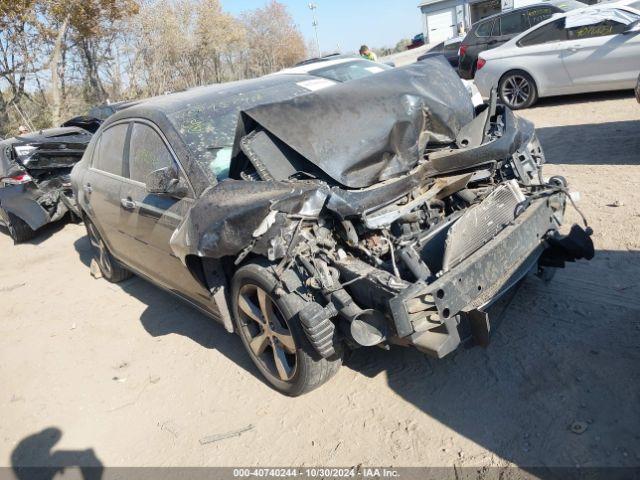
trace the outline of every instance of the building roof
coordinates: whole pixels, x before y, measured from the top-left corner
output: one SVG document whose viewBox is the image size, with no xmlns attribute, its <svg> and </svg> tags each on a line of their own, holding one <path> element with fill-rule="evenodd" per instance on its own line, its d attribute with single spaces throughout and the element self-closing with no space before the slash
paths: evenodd
<svg viewBox="0 0 640 480">
<path fill-rule="evenodd" d="M 439 3 L 441 3 L 448 0 L 423 0 L 419 3 L 418 8 L 429 5 Z M 463 0 L 460 0 L 461 4 Z"/>
</svg>

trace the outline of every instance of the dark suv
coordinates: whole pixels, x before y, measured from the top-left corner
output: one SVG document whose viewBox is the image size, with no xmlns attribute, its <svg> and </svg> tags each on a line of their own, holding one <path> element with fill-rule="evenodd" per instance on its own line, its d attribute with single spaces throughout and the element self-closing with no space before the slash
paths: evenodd
<svg viewBox="0 0 640 480">
<path fill-rule="evenodd" d="M 477 59 L 480 52 L 500 46 L 519 34 L 556 14 L 579 8 L 584 8 L 585 4 L 575 0 L 552 0 L 552 1 L 540 3 L 504 12 L 490 16 L 474 24 L 460 45 L 459 56 L 459 75 L 465 79 L 472 79 L 475 75 Z"/>
</svg>

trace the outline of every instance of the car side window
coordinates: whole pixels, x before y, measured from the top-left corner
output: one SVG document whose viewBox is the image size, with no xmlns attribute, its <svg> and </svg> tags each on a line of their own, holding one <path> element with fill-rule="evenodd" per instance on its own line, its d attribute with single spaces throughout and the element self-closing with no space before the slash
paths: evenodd
<svg viewBox="0 0 640 480">
<path fill-rule="evenodd" d="M 564 27 L 565 18 L 563 18 L 544 25 L 538 28 L 523 38 L 517 44 L 522 47 L 548 43 L 558 42 L 567 40 L 567 33 Z"/>
<path fill-rule="evenodd" d="M 521 11 L 504 15 L 499 19 L 500 23 L 500 29 L 502 35 L 514 35 L 522 32 L 530 28 L 529 23 L 528 17 L 525 11 Z"/>
<path fill-rule="evenodd" d="M 476 30 L 475 35 L 478 37 L 490 37 L 493 26 L 493 19 L 492 21 L 488 21 L 479 25 Z"/>
<path fill-rule="evenodd" d="M 535 7 L 527 10 L 527 16 L 531 27 L 532 27 L 550 18 L 556 13 L 560 11 L 555 9 L 554 7 L 542 6 L 544 7 Z"/>
<path fill-rule="evenodd" d="M 99 139 L 93 159 L 93 168 L 119 176 L 123 176 L 123 163 L 125 143 L 129 124 L 123 123 L 111 127 L 104 131 Z"/>
<path fill-rule="evenodd" d="M 129 179 L 143 183 L 146 183 L 147 175 L 153 171 L 172 166 L 174 163 L 172 155 L 163 140 L 153 128 L 141 123 L 134 123 L 130 141 L 129 160 Z"/>
<path fill-rule="evenodd" d="M 627 27 L 625 24 L 610 20 L 605 20 L 595 24 L 566 29 L 569 40 L 577 40 L 618 34 L 623 32 Z"/>
</svg>

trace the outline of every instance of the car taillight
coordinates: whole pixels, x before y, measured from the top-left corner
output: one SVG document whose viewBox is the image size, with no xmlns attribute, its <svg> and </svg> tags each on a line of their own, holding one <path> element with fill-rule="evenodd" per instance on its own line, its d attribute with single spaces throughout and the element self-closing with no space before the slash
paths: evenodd
<svg viewBox="0 0 640 480">
<path fill-rule="evenodd" d="M 486 64 L 486 60 L 482 58 L 478 58 L 477 62 L 477 66 L 476 70 L 478 71 Z"/>
<path fill-rule="evenodd" d="M 461 44 L 459 48 L 458 56 L 461 57 L 465 55 L 467 47 L 466 45 Z"/>
<path fill-rule="evenodd" d="M 9 177 L 4 177 L 0 180 L 5 184 L 16 185 L 25 184 L 31 182 L 33 179 L 29 174 L 24 173 L 16 175 Z"/>
</svg>

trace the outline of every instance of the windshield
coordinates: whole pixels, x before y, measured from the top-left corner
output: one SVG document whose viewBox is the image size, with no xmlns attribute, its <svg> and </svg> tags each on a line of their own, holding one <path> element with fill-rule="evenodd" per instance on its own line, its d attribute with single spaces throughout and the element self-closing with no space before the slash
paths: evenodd
<svg viewBox="0 0 640 480">
<path fill-rule="evenodd" d="M 346 82 L 370 76 L 374 74 L 379 73 L 392 68 L 390 66 L 362 59 L 357 59 L 352 61 L 342 63 L 309 71 L 309 74 L 326 78 L 340 82 Z"/>
<path fill-rule="evenodd" d="M 207 170 L 211 172 L 220 180 L 227 178 L 230 165 L 232 148 L 234 141 L 240 111 L 261 105 L 292 98 L 309 92 L 310 88 L 305 88 L 305 81 L 296 83 L 284 83 L 259 89 L 254 86 L 251 90 L 231 92 L 227 95 L 220 95 L 210 102 L 188 103 L 183 108 L 168 115 L 169 119 L 195 155 L 198 162 Z"/>
</svg>

